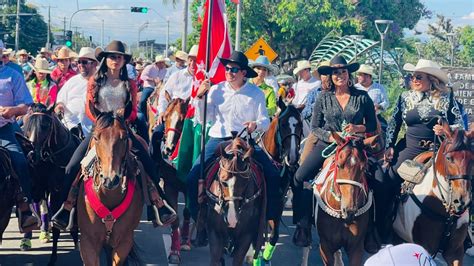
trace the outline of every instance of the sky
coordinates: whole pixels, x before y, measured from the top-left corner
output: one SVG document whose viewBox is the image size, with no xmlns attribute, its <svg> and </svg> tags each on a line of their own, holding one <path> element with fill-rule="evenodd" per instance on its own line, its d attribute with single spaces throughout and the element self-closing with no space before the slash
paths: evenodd
<svg viewBox="0 0 474 266">
<path fill-rule="evenodd" d="M 69 22 L 73 13 L 79 9 L 93 8 L 106 9 L 127 9 L 118 11 L 110 11 L 104 10 L 99 12 L 81 11 L 74 15 L 71 25 L 74 31 L 76 26 L 78 31 L 86 36 L 92 36 L 94 42 L 101 43 L 101 37 L 102 19 L 104 24 L 104 43 L 106 44 L 111 40 L 117 39 L 135 45 L 138 39 L 139 27 L 148 22 L 149 26 L 141 31 L 140 40 L 155 39 L 157 43 L 166 43 L 166 19 L 170 20 L 170 44 L 180 37 L 183 30 L 183 0 L 179 0 L 177 5 L 173 6 L 170 0 L 145 0 L 139 1 L 113 0 L 70 0 L 66 1 L 48 0 L 27 0 L 27 3 L 31 3 L 39 7 L 40 12 L 47 21 L 48 14 L 48 6 L 51 6 L 51 21 L 53 27 L 62 29 L 64 25 L 64 20 L 66 16 L 66 27 L 69 28 Z M 438 14 L 442 14 L 452 19 L 455 26 L 466 25 L 474 25 L 474 0 L 424 0 L 423 2 L 428 9 Z M 130 6 L 143 6 L 151 9 L 147 14 L 135 13 L 130 12 Z M 420 20 L 416 27 L 417 31 L 426 31 L 428 24 L 434 21 L 435 16 L 430 20 Z M 190 21 L 188 23 L 188 34 L 191 30 Z"/>
</svg>

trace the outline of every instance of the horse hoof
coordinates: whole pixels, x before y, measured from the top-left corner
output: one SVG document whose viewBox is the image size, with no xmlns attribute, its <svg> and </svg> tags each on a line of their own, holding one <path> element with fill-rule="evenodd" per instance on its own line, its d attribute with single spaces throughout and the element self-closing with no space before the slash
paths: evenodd
<svg viewBox="0 0 474 266">
<path fill-rule="evenodd" d="M 189 240 L 182 240 L 181 242 L 180 249 L 183 251 L 190 251 L 191 249 L 191 244 Z"/>
<path fill-rule="evenodd" d="M 173 250 L 172 252 L 168 257 L 168 263 L 171 264 L 180 264 L 181 261 L 180 256 L 179 254 L 175 253 L 173 253 Z"/>
<path fill-rule="evenodd" d="M 31 249 L 32 247 L 31 240 L 26 238 L 24 238 L 21 240 L 20 249 L 22 251 L 27 251 Z"/>
<path fill-rule="evenodd" d="M 44 244 L 50 242 L 51 238 L 50 234 L 48 233 L 50 232 L 45 231 L 41 231 L 39 237 L 40 242 Z"/>
<path fill-rule="evenodd" d="M 465 253 L 469 256 L 474 257 L 474 247 L 470 247 L 472 248 L 467 249 Z"/>
</svg>

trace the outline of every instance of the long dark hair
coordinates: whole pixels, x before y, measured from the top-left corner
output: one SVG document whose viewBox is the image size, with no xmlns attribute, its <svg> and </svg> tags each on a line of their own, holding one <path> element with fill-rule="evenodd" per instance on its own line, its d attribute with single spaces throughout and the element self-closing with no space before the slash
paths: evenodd
<svg viewBox="0 0 474 266">
<path fill-rule="evenodd" d="M 26 82 L 30 82 L 32 80 L 36 78 L 36 72 L 37 71 L 33 70 L 27 75 L 26 80 Z M 49 85 L 52 85 L 50 84 L 55 82 L 52 79 L 50 74 L 48 73 L 47 73 L 45 78 L 48 82 Z"/>
<path fill-rule="evenodd" d="M 99 68 L 95 74 L 94 75 L 94 80 L 93 93 L 94 97 L 93 99 L 94 103 L 98 103 L 98 97 L 99 89 L 105 85 L 107 81 L 107 75 L 108 67 L 106 63 L 106 60 L 107 56 L 106 56 L 101 60 Z M 125 84 L 127 91 L 130 92 L 130 87 L 128 74 L 126 66 L 127 64 L 125 61 L 124 64 L 120 70 L 119 77 L 120 81 L 128 81 Z"/>
</svg>

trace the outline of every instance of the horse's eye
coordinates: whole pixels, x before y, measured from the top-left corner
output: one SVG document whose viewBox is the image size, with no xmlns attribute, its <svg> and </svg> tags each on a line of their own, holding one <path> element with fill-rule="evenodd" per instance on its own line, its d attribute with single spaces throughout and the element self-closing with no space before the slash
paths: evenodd
<svg viewBox="0 0 474 266">
<path fill-rule="evenodd" d="M 446 160 L 450 163 L 454 163 L 454 160 L 452 156 L 451 155 L 447 155 L 446 158 Z"/>
</svg>

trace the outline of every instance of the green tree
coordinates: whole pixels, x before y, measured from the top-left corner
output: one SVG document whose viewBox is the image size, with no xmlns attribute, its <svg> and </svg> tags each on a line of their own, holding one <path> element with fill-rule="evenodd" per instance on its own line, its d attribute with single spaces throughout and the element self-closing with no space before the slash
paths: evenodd
<svg viewBox="0 0 474 266">
<path fill-rule="evenodd" d="M 42 16 L 38 14 L 38 10 L 36 8 L 25 5 L 25 0 L 21 0 L 20 7 L 20 13 L 29 13 L 34 15 L 28 16 L 20 16 L 19 45 L 19 49 L 26 49 L 26 50 L 34 53 L 46 44 L 47 36 L 47 25 Z M 14 47 L 15 41 L 15 34 L 16 20 L 15 16 L 4 16 L 2 21 L 0 23 L 0 31 L 5 34 L 9 35 L 6 42 L 9 47 Z M 9 0 L 4 2 L 6 7 L 0 11 L 0 14 L 16 14 L 16 1 Z"/>
<path fill-rule="evenodd" d="M 459 53 L 459 59 L 463 62 L 465 62 L 464 66 L 465 65 L 469 66 L 473 66 L 474 56 L 474 27 L 469 25 L 463 27 L 459 30 L 460 34 L 459 35 L 459 42 L 462 47 L 462 49 Z"/>
</svg>

